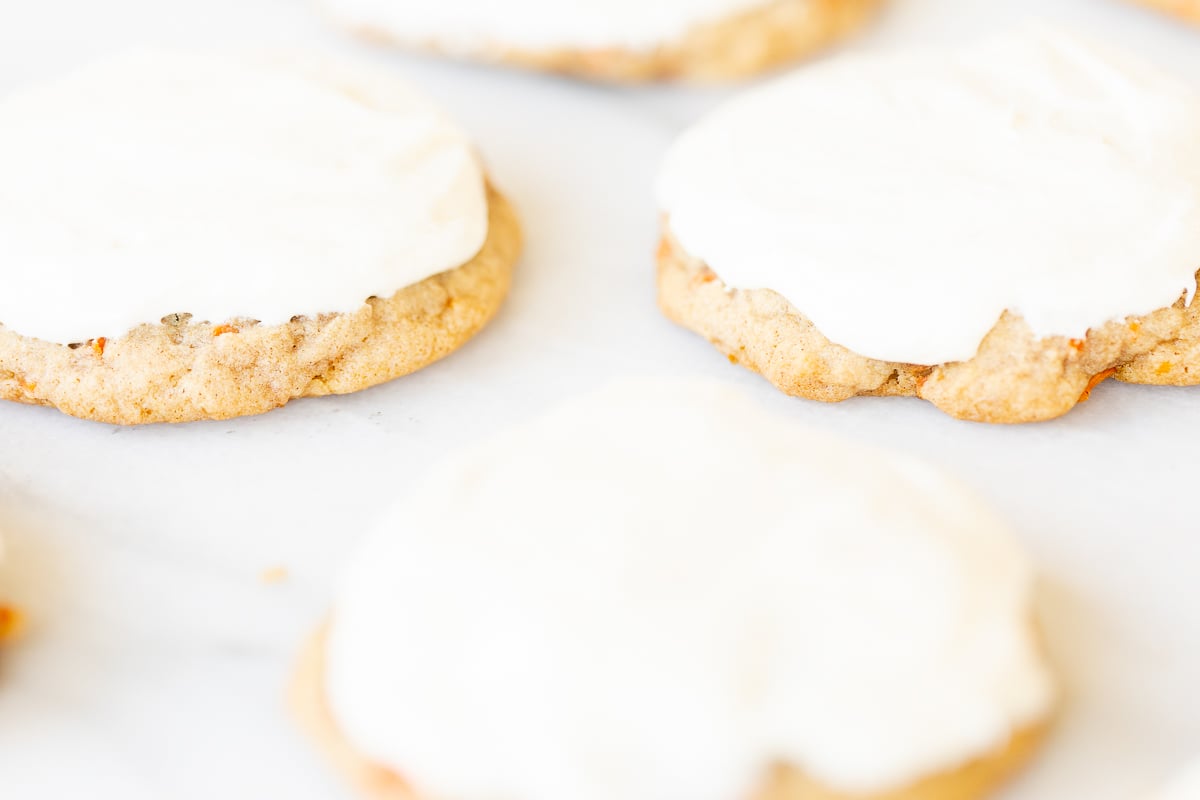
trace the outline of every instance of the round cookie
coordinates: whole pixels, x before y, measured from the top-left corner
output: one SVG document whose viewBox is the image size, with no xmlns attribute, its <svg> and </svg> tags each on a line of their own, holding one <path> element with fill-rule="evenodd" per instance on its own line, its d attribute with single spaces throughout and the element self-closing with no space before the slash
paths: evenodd
<svg viewBox="0 0 1200 800">
<path fill-rule="evenodd" d="M 93 65 L 61 80 L 14 94 L 0 103 L 0 398 L 53 406 L 78 417 L 123 424 L 218 419 L 264 412 L 299 397 L 356 391 L 414 371 L 457 349 L 494 315 L 507 292 L 520 244 L 520 229 L 509 203 L 488 184 L 469 140 L 440 111 L 388 73 L 299 55 L 223 56 L 140 50 Z"/>
<path fill-rule="evenodd" d="M 1046 420 L 1069 411 L 1102 379 L 1189 386 L 1200 381 L 1200 309 L 1193 303 L 1200 252 L 1200 98 L 1189 86 L 1106 46 L 1050 30 L 1030 30 L 955 52 L 932 51 L 847 58 L 782 79 L 734 100 L 681 136 L 666 158 L 657 186 L 664 234 L 658 256 L 659 300 L 667 316 L 706 337 L 733 361 L 759 372 L 788 394 L 831 402 L 861 395 L 917 395 L 958 418 L 991 422 Z"/>
<path fill-rule="evenodd" d="M 372 798 L 651 800 L 685 796 L 703 800 L 968 800 L 983 797 L 1033 753 L 1052 709 L 1055 694 L 1034 633 L 1031 569 L 1004 525 L 959 485 L 921 463 L 830 438 L 771 416 L 738 394 L 712 385 L 631 383 L 613 387 L 465 451 L 436 467 L 379 524 L 345 572 L 328 623 L 305 650 L 292 692 L 301 719 L 336 763 Z"/>
<path fill-rule="evenodd" d="M 321 0 L 326 13 L 340 25 L 370 39 L 491 62 L 499 62 L 597 80 L 638 81 L 677 78 L 709 80 L 744 77 L 810 54 L 858 27 L 881 0 L 661 0 L 649 6 L 638 0 L 590 0 L 565 4 L 551 0 L 448 0 L 435 4 L 406 3 L 395 0 Z"/>
</svg>

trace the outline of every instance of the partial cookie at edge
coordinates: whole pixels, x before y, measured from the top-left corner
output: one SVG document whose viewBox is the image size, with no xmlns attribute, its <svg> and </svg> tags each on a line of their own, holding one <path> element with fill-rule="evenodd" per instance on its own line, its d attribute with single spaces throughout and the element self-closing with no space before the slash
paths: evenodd
<svg viewBox="0 0 1200 800">
<path fill-rule="evenodd" d="M 110 423 L 129 424 L 220 419 L 262 413 L 300 397 L 354 392 L 411 373 L 445 356 L 466 342 L 494 316 L 508 291 L 521 240 L 518 218 L 504 197 L 489 187 L 489 230 L 482 250 L 467 263 L 402 289 L 388 298 L 371 297 L 358 311 L 296 318 L 282 325 L 263 326 L 252 320 L 194 323 L 184 311 L 164 317 L 161 324 L 144 324 L 119 338 L 64 345 L 30 338 L 0 327 L 0 399 L 52 406 L 73 416 Z"/>
<path fill-rule="evenodd" d="M 981 343 L 977 355 L 969 360 L 936 365 L 892 363 L 864 357 L 828 340 L 793 304 L 771 289 L 728 289 L 707 265 L 685 252 L 666 225 L 657 258 L 659 305 L 668 318 L 704 336 L 733 361 L 759 373 L 788 395 L 829 402 L 861 395 L 916 396 L 929 401 L 950 416 L 973 421 L 1013 423 L 1047 420 L 1064 414 L 1086 397 L 1095 384 L 1110 376 L 1129 382 L 1180 385 L 1200 385 L 1200 302 L 1186 305 L 1182 297 L 1173 306 L 1092 329 L 1083 340 L 1057 336 L 1038 339 L 1017 314 L 1006 312 Z"/>
<path fill-rule="evenodd" d="M 807 56 L 857 28 L 883 0 L 771 0 L 762 7 L 745 12 L 735 17 L 694 27 L 681 41 L 643 52 L 619 48 L 535 50 L 504 48 L 468 55 L 473 59 L 603 81 L 629 82 L 671 79 L 724 80 L 746 77 Z M 364 39 L 386 44 L 406 44 L 399 36 L 369 25 L 353 31 Z M 437 41 L 421 43 L 420 48 L 439 53 L 448 52 Z"/>
<path fill-rule="evenodd" d="M 1186 19 L 1194 23 L 1200 23 L 1200 0 L 1133 0 L 1133 2 Z"/>
</svg>

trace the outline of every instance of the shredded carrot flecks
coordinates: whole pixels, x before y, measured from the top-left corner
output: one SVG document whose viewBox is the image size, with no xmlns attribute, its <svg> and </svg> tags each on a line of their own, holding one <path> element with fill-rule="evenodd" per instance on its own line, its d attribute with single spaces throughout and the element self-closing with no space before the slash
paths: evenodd
<svg viewBox="0 0 1200 800">
<path fill-rule="evenodd" d="M 1071 347 L 1078 351 L 1082 351 L 1085 345 L 1085 341 L 1077 338 L 1073 338 L 1068 341 Z"/>
<path fill-rule="evenodd" d="M 92 348 L 94 353 L 98 356 L 102 356 L 105 350 L 107 339 L 104 337 L 100 337 L 92 341 Z"/>
<path fill-rule="evenodd" d="M 1141 327 L 1138 322 L 1130 322 L 1128 327 L 1130 331 L 1135 333 L 1139 332 Z"/>
<path fill-rule="evenodd" d="M 1079 397 L 1079 402 L 1084 402 L 1088 400 L 1092 391 L 1102 382 L 1112 376 L 1117 370 L 1116 366 L 1105 370 L 1093 376 L 1089 381 L 1086 387 Z"/>
<path fill-rule="evenodd" d="M 21 611 L 11 606 L 4 605 L 0 605 L 0 642 L 12 640 L 19 636 L 24 627 L 24 616 Z"/>
<path fill-rule="evenodd" d="M 1168 361 L 1164 361 L 1159 364 L 1155 371 L 1156 375 L 1164 375 L 1172 371 L 1174 365 Z"/>
<path fill-rule="evenodd" d="M 227 324 L 217 325 L 213 330 L 213 337 L 231 333 L 239 333 L 240 329 L 235 326 Z"/>
</svg>

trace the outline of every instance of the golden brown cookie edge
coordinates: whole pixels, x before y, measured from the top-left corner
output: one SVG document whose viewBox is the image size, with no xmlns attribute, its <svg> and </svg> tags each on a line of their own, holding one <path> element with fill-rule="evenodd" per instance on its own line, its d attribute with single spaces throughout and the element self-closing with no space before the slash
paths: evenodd
<svg viewBox="0 0 1200 800">
<path fill-rule="evenodd" d="M 832 790 L 812 780 L 796 769 L 785 766 L 775 767 L 766 779 L 764 787 L 752 800 L 981 800 L 1017 773 L 1039 750 L 1050 723 L 1047 719 L 1016 732 L 1005 745 L 962 766 L 924 779 L 903 789 L 867 795 L 850 795 Z M 352 746 L 339 730 L 327 702 L 324 687 L 324 650 L 328 628 L 326 624 L 308 639 L 301 653 L 288 688 L 288 705 L 299 724 L 336 768 L 366 797 L 372 800 L 423 800 L 397 773 L 368 760 Z"/>
<path fill-rule="evenodd" d="M 694 27 L 680 42 L 646 51 L 612 48 L 593 50 L 560 49 L 541 51 L 508 48 L 485 52 L 460 53 L 433 42 L 410 43 L 375 27 L 352 28 L 352 32 L 365 40 L 391 46 L 410 46 L 436 54 L 460 56 L 475 60 L 606 82 L 641 82 L 674 79 L 702 81 L 724 81 L 747 77 L 813 54 L 859 27 L 883 0 L 774 0 L 759 7 L 727 19 Z"/>
<path fill-rule="evenodd" d="M 1109 377 L 1131 382 L 1189 385 L 1200 383 L 1200 303 L 1181 300 L 1169 307 L 1094 328 L 1082 340 L 1062 336 L 1036 338 L 1018 314 L 1006 312 L 984 339 L 974 359 L 935 365 L 906 364 L 867 358 L 828 340 L 794 305 L 771 289 L 729 289 L 707 265 L 687 253 L 664 221 L 657 261 L 659 306 L 669 319 L 705 337 L 731 360 L 757 372 L 787 394 L 831 403 L 857 396 L 912 396 L 928 400 L 947 414 L 960 419 L 994 423 L 1019 423 L 1055 419 L 1086 399 L 1097 383 Z"/>
<path fill-rule="evenodd" d="M 509 289 L 513 268 L 521 246 L 520 225 L 508 200 L 488 186 L 489 230 L 481 251 L 467 263 L 400 290 L 388 298 L 370 298 L 359 311 L 295 318 L 281 325 L 263 326 L 251 320 L 193 323 L 187 314 L 170 314 L 159 324 L 142 325 L 122 336 L 66 345 L 29 338 L 0 327 L 0 399 L 54 407 L 73 416 L 117 425 L 223 419 L 266 412 L 299 397 L 355 392 L 413 372 L 451 353 L 475 335 L 497 312 Z"/>
</svg>

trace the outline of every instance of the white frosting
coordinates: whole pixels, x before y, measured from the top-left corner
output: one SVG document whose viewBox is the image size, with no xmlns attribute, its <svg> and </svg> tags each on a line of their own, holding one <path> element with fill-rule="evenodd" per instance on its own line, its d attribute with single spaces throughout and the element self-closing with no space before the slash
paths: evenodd
<svg viewBox="0 0 1200 800">
<path fill-rule="evenodd" d="M 1005 309 L 1019 311 L 1037 335 L 1083 336 L 1091 326 L 1170 305 L 1196 285 L 1200 244 L 1200 96 L 1184 84 L 1105 46 L 1048 30 L 1031 30 L 955 52 L 917 52 L 879 57 L 849 57 L 791 75 L 732 101 L 683 135 L 669 152 L 659 179 L 659 201 L 682 248 L 704 261 L 732 288 L 772 288 L 787 298 L 830 339 L 868 357 L 926 365 L 970 358 Z"/>
<path fill-rule="evenodd" d="M 445 49 L 462 52 L 499 52 L 510 49 L 532 50 L 621 48 L 628 50 L 648 50 L 680 40 L 697 25 L 723 20 L 752 8 L 767 5 L 771 0 L 560 0 L 438 0 L 434 2 L 406 2 L 402 0 L 320 0 L 330 15 L 344 25 L 375 30 L 403 42 L 420 43 L 433 41 Z"/>
<path fill-rule="evenodd" d="M 96 64 L 61 80 L 14 94 L 0 102 L 0 323 L 21 334 L 64 343 L 120 334 L 175 312 L 214 322 L 242 316 L 275 325 L 296 315 L 355 310 L 371 295 L 386 295 L 471 259 L 487 236 L 487 207 L 482 171 L 464 134 L 427 102 L 386 72 L 293 56 L 226 56 L 139 51 Z"/>
<path fill-rule="evenodd" d="M 1166 788 L 1153 796 L 1151 800 L 1200 800 L 1200 760 L 1191 764 L 1172 780 Z"/>
<path fill-rule="evenodd" d="M 765 414 L 753 403 L 718 387 L 632 383 L 595 395 L 442 464 L 392 510 L 348 567 L 336 602 L 326 651 L 328 699 L 340 729 L 360 752 L 408 778 L 422 796 L 451 800 L 729 800 L 748 796 L 773 761 L 785 759 L 839 790 L 868 792 L 896 788 L 1004 746 L 1010 734 L 1045 713 L 1053 692 L 1031 633 L 1031 570 L 1001 523 L 955 483 L 921 464 L 834 440 Z"/>
</svg>

